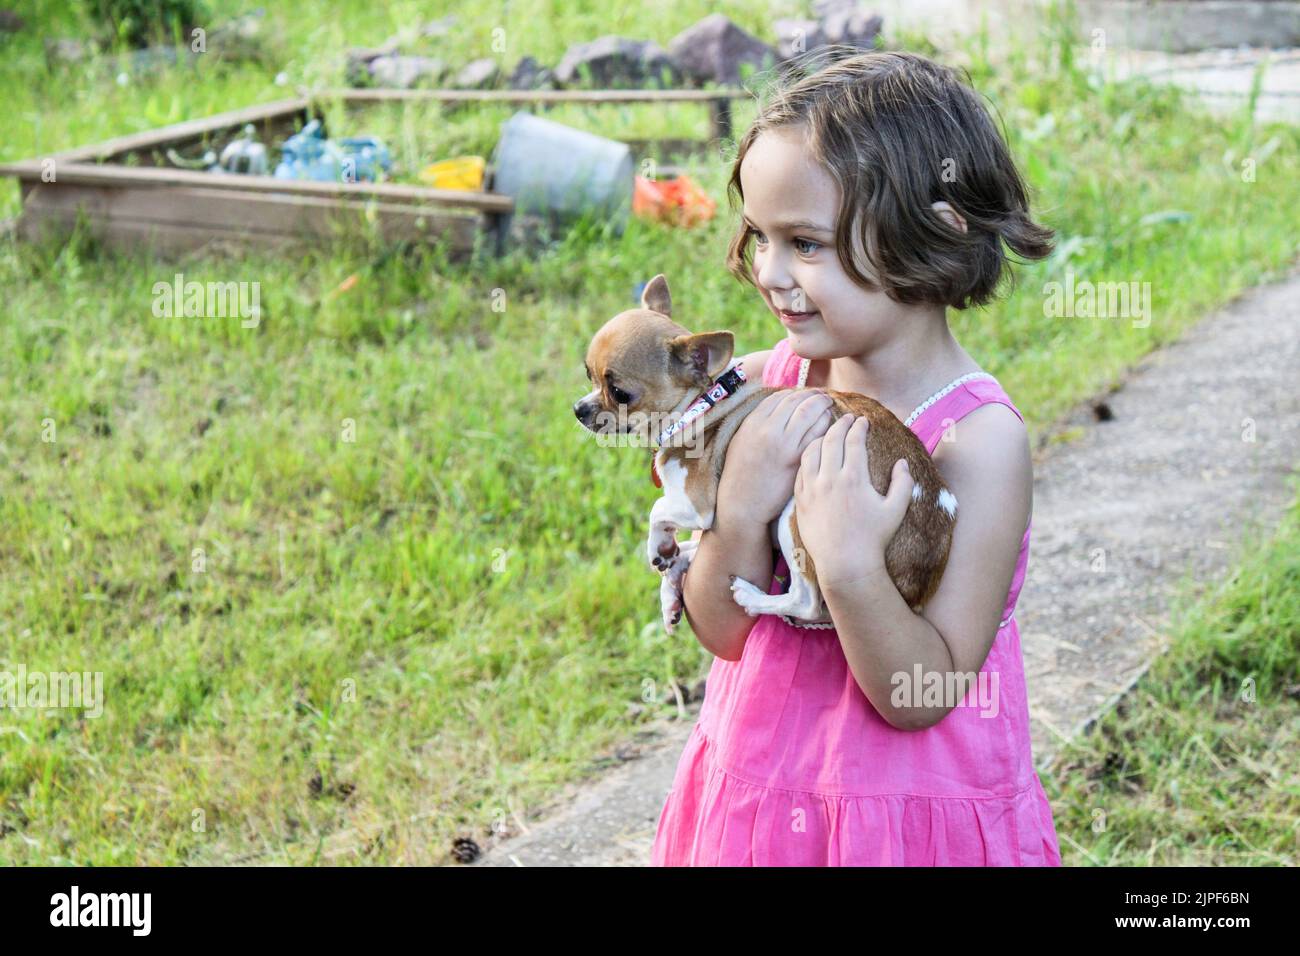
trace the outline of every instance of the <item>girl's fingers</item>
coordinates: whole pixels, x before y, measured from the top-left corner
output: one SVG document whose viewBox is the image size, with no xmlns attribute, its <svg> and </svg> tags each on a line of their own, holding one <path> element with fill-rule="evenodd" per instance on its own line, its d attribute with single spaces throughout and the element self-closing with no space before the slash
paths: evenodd
<svg viewBox="0 0 1300 956">
<path fill-rule="evenodd" d="M 850 429 L 846 438 L 844 458 L 844 467 L 854 469 L 864 475 L 868 475 L 869 457 L 867 447 L 866 436 L 869 426 L 869 420 L 864 417 L 858 417 Z"/>
<path fill-rule="evenodd" d="M 800 400 L 794 405 L 790 414 L 790 418 L 813 418 L 827 408 L 831 407 L 831 399 L 828 395 L 824 395 L 817 392 L 810 393 L 793 392 Z"/>
<path fill-rule="evenodd" d="M 803 429 L 804 433 L 816 423 L 815 411 L 819 403 L 817 398 L 795 390 L 786 390 L 781 403 L 773 412 L 774 420 L 779 421 L 784 429 L 789 430 L 793 427 L 798 427 L 801 422 L 806 420 L 808 424 Z"/>
<path fill-rule="evenodd" d="M 799 471 L 800 476 L 806 474 L 810 477 L 815 477 L 820 468 L 822 446 L 824 437 L 811 441 L 803 451 Z"/>
<path fill-rule="evenodd" d="M 786 389 L 771 393 L 756 407 L 749 417 L 761 413 L 767 418 L 775 418 L 779 415 L 784 416 L 779 419 L 783 422 L 788 421 L 789 413 L 788 409 L 797 406 L 798 391 Z"/>
<path fill-rule="evenodd" d="M 790 399 L 790 392 L 774 392 L 762 401 L 755 410 L 755 414 L 761 410 L 766 418 L 776 418 L 787 406 Z"/>
<path fill-rule="evenodd" d="M 910 469 L 906 459 L 899 459 L 892 470 L 890 484 L 885 500 L 887 507 L 891 513 L 897 516 L 899 523 L 908 508 L 911 498 L 911 491 L 915 482 L 910 473 Z"/>
<path fill-rule="evenodd" d="M 805 423 L 800 433 L 799 442 L 800 454 L 823 437 L 829 426 L 830 408 L 829 397 L 823 395 L 807 399 L 796 411 Z M 825 399 L 826 405 L 818 413 L 818 408 L 823 404 L 820 399 Z M 796 428 L 800 424 L 792 419 L 792 426 Z"/>
<path fill-rule="evenodd" d="M 823 437 L 823 442 L 826 446 L 822 460 L 826 469 L 832 473 L 837 472 L 844 466 L 845 438 L 857 418 L 849 413 L 839 417 Z"/>
</svg>

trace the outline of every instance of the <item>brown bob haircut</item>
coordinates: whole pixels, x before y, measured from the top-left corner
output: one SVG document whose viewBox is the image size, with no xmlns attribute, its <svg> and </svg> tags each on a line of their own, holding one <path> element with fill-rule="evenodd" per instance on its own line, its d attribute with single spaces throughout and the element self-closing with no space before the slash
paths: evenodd
<svg viewBox="0 0 1300 956">
<path fill-rule="evenodd" d="M 845 272 L 862 287 L 881 290 L 899 303 L 935 303 L 962 309 L 989 302 L 1009 268 L 1003 245 L 1025 259 L 1041 259 L 1052 252 L 1053 231 L 1030 220 L 1026 187 L 997 128 L 977 93 L 951 70 L 920 55 L 825 45 L 784 63 L 767 96 L 760 96 L 759 115 L 738 143 L 728 190 L 733 210 L 743 205 L 740 169 L 748 150 L 762 132 L 783 127 L 801 128 L 812 156 L 838 184 L 841 200 L 834 244 Z M 727 251 L 726 266 L 739 280 L 754 284 L 750 229 L 741 221 Z M 966 233 L 950 227 L 930 205 L 939 199 L 947 202 L 967 221 Z M 861 269 L 854 250 L 864 250 L 877 282 Z"/>
</svg>

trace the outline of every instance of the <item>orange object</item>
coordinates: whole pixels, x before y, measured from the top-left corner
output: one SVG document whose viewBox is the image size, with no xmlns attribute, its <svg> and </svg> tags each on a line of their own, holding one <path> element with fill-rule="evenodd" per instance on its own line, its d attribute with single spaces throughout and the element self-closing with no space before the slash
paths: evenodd
<svg viewBox="0 0 1300 956">
<path fill-rule="evenodd" d="M 638 175 L 634 177 L 633 213 L 641 217 L 680 226 L 693 226 L 712 219 L 717 204 L 688 176 L 682 175 L 673 179 L 655 180 Z"/>
<path fill-rule="evenodd" d="M 348 291 L 354 287 L 358 281 L 358 274 L 354 273 L 347 277 L 337 286 L 324 295 L 322 301 L 331 301 L 339 295 Z"/>
</svg>

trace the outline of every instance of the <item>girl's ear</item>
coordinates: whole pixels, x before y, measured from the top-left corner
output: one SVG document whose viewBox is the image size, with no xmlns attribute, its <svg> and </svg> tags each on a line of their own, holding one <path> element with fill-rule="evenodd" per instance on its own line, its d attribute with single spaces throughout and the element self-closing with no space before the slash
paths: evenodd
<svg viewBox="0 0 1300 956">
<path fill-rule="evenodd" d="M 644 308 L 657 312 L 667 316 L 671 317 L 671 300 L 666 279 L 663 274 L 658 274 L 648 282 L 642 293 L 641 301 Z"/>
<path fill-rule="evenodd" d="M 679 336 L 668 341 L 671 359 L 678 378 L 701 387 L 707 386 L 725 370 L 734 352 L 734 335 L 729 331 L 712 332 Z"/>
<path fill-rule="evenodd" d="M 950 204 L 945 201 L 937 201 L 931 204 L 931 208 L 937 212 L 952 227 L 963 233 L 967 232 L 967 226 L 966 221 Z"/>
</svg>

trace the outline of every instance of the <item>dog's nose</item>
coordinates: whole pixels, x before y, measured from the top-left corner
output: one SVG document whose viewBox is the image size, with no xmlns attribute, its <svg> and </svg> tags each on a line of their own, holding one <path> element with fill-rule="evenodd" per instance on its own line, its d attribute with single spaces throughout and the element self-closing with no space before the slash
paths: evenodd
<svg viewBox="0 0 1300 956">
<path fill-rule="evenodd" d="M 577 401 L 573 406 L 573 410 L 576 418 L 581 421 L 584 418 L 585 408 L 583 401 Z"/>
</svg>

